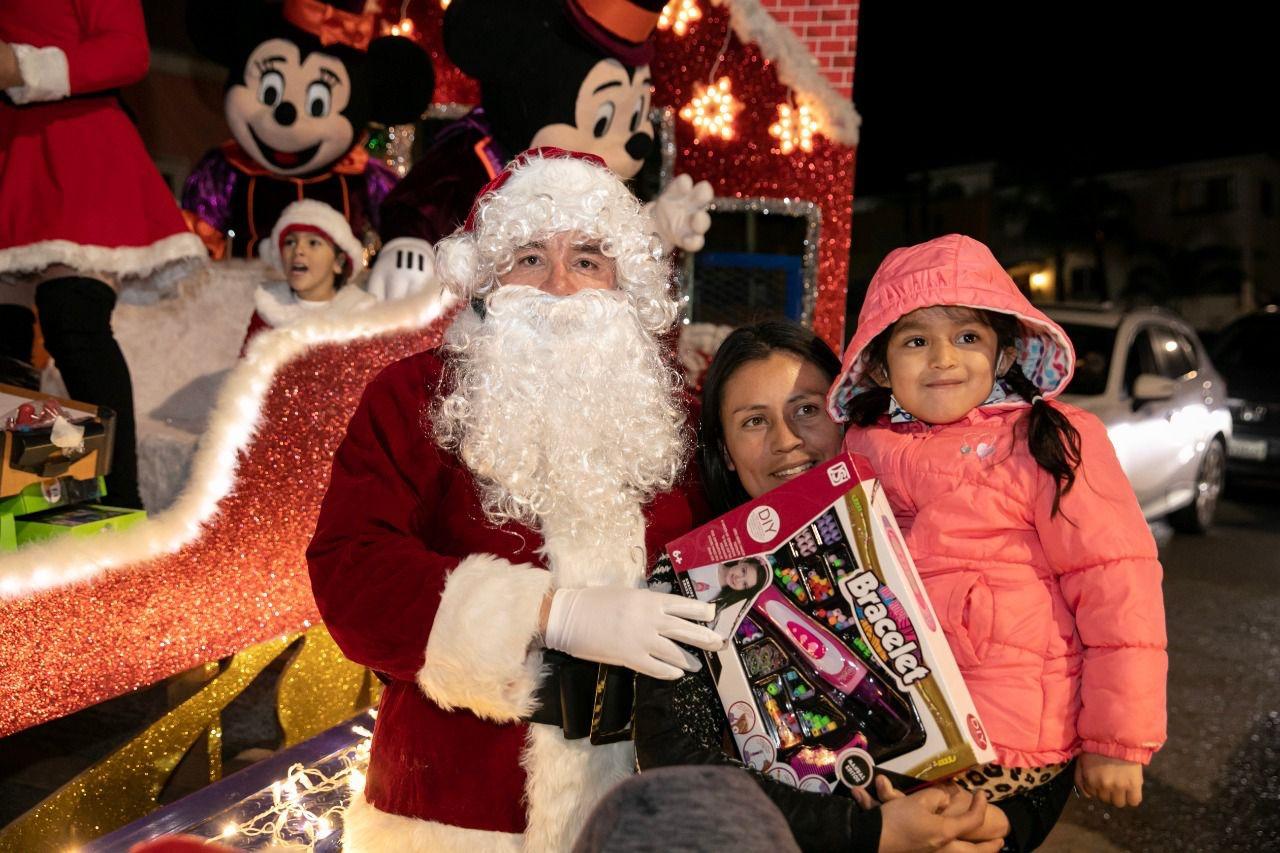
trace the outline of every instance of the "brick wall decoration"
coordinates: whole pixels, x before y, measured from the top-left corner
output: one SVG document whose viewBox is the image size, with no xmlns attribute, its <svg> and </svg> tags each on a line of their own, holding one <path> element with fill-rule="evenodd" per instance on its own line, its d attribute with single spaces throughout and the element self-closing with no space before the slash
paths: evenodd
<svg viewBox="0 0 1280 853">
<path fill-rule="evenodd" d="M 802 41 L 816 59 L 823 74 L 836 90 L 846 98 L 851 98 L 856 48 L 859 0 L 760 0 L 761 5 L 781 24 L 788 26 Z"/>
</svg>

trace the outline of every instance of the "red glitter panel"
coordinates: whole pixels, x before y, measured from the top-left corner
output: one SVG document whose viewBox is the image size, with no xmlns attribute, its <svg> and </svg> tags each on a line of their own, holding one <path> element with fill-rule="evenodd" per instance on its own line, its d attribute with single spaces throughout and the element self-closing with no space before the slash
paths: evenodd
<svg viewBox="0 0 1280 853">
<path fill-rule="evenodd" d="M 728 32 L 728 13 L 722 8 L 703 4 L 704 17 L 682 39 L 669 32 L 659 33 L 653 70 L 656 103 L 677 110 L 694 97 L 693 83 L 708 83 L 714 66 L 715 79 L 727 75 L 732 81 L 732 95 L 747 106 L 736 118 L 734 140 L 696 139 L 691 125 L 677 117 L 677 173 L 688 172 L 695 180 L 708 179 L 719 196 L 797 198 L 817 202 L 823 211 L 818 256 L 818 288 L 813 329 L 838 352 L 842 348 L 851 226 L 854 149 L 817 136 L 812 153 L 796 152 L 786 157 L 777 152 L 768 128 L 776 119 L 777 105 L 785 101 L 789 90 L 778 82 L 773 66 L 754 45 L 743 45 L 732 35 L 718 66 L 716 60 Z"/>
<path fill-rule="evenodd" d="M 407 9 L 408 17 L 412 20 L 419 36 L 419 41 L 430 53 L 436 77 L 436 84 L 433 102 L 437 104 L 447 104 L 452 103 L 473 105 L 479 103 L 479 91 L 477 83 L 458 69 L 449 59 L 444 50 L 441 29 L 444 12 L 438 0 L 412 0 Z"/>
<path fill-rule="evenodd" d="M 175 553 L 146 562 L 110 570 L 91 581 L 12 600 L 0 600 L 0 726 L 0 737 L 155 682 L 278 635 L 302 630 L 318 618 L 310 587 L 304 556 L 329 477 L 332 458 L 366 384 L 387 364 L 438 343 L 445 320 L 428 329 L 346 344 L 320 346 L 282 367 L 266 397 L 259 431 L 241 457 L 234 491 L 219 502 L 218 511 L 195 541 Z"/>
</svg>

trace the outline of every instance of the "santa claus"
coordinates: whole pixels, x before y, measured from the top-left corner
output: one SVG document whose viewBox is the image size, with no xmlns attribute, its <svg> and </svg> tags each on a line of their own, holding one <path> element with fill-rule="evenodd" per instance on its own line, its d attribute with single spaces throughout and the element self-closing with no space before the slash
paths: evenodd
<svg viewBox="0 0 1280 853">
<path fill-rule="evenodd" d="M 690 442 L 681 378 L 663 358 L 657 339 L 676 319 L 668 262 L 638 201 L 597 157 L 540 148 L 520 156 L 480 194 L 463 229 L 437 247 L 437 273 L 446 286 L 471 301 L 448 330 L 442 346 L 395 363 L 370 383 L 341 445 L 308 556 L 314 593 L 325 623 L 347 656 L 382 673 L 387 682 L 374 735 L 367 784 L 346 817 L 346 850 L 568 850 L 597 798 L 634 769 L 631 742 L 600 744 L 565 725 L 542 724 L 545 696 L 574 705 L 569 678 L 547 690 L 567 667 L 587 660 L 671 679 L 699 665 L 676 641 L 711 650 L 722 640 L 697 622 L 712 618 L 712 605 L 641 588 L 651 559 L 665 543 L 704 519 L 704 505 L 682 483 Z"/>
</svg>

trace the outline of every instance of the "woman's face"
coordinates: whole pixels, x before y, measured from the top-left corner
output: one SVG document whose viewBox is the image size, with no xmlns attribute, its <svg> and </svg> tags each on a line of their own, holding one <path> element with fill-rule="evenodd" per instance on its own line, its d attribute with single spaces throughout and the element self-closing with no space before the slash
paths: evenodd
<svg viewBox="0 0 1280 853">
<path fill-rule="evenodd" d="M 765 358 L 748 362 L 740 366 L 725 382 L 720 414 L 728 466 L 736 472 L 746 492 L 754 499 L 839 453 L 843 429 L 828 417 L 825 410 L 825 396 L 831 381 L 816 365 L 789 352 L 777 351 Z"/>
</svg>

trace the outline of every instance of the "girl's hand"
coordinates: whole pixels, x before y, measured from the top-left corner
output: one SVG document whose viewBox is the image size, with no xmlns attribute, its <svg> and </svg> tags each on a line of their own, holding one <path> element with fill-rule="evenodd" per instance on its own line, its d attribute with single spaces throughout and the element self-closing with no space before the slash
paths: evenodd
<svg viewBox="0 0 1280 853">
<path fill-rule="evenodd" d="M 23 85 L 23 79 L 14 53 L 8 42 L 0 41 L 0 89 L 6 89 Z"/>
<path fill-rule="evenodd" d="M 1104 803 L 1117 807 L 1136 806 L 1142 802 L 1143 769 L 1140 763 L 1084 752 L 1078 759 L 1074 776 L 1075 785 L 1085 797 L 1098 799 Z"/>
</svg>

